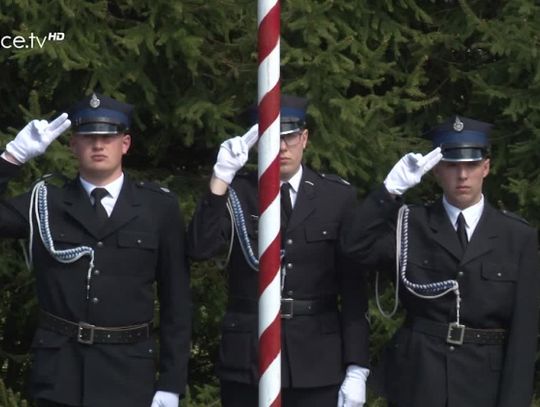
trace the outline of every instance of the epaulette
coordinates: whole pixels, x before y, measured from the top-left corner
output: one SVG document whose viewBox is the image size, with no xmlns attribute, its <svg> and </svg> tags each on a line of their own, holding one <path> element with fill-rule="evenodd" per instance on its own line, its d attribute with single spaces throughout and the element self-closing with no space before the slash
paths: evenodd
<svg viewBox="0 0 540 407">
<path fill-rule="evenodd" d="M 525 219 L 518 215 L 512 212 L 508 211 L 504 209 L 501 209 L 500 212 L 510 218 L 521 222 L 526 224 L 529 225 L 529 222 Z"/>
<path fill-rule="evenodd" d="M 146 189 L 155 192 L 161 193 L 161 194 L 173 197 L 173 195 L 169 189 L 158 184 L 154 182 L 140 181 L 136 182 L 137 187 Z"/>
<path fill-rule="evenodd" d="M 319 173 L 319 176 L 324 179 L 331 181 L 336 182 L 343 185 L 349 186 L 351 185 L 349 182 L 337 175 L 333 174 Z"/>
<path fill-rule="evenodd" d="M 63 174 L 59 173 L 48 173 L 43 175 L 32 183 L 32 188 L 37 184 L 42 181 L 45 181 L 46 184 L 56 184 L 52 181 L 61 181 L 62 185 L 66 184 L 71 181 L 68 177 Z"/>
<path fill-rule="evenodd" d="M 242 178 L 246 178 L 251 180 L 253 179 L 257 180 L 258 179 L 258 175 L 256 171 L 241 170 L 235 174 L 235 177 Z"/>
</svg>

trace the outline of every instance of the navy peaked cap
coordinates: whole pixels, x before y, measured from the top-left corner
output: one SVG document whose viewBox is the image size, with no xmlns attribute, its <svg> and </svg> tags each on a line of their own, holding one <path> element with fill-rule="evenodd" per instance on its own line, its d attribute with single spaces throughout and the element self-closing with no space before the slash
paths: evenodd
<svg viewBox="0 0 540 407">
<path fill-rule="evenodd" d="M 442 161 L 453 161 L 457 162 L 464 161 L 479 161 L 486 157 L 488 153 L 490 144 L 489 139 L 489 135 L 493 125 L 491 124 L 468 118 L 462 116 L 454 115 L 444 122 L 425 133 L 424 136 L 432 140 L 433 147 L 441 147 L 441 151 L 443 155 Z"/>
<path fill-rule="evenodd" d="M 126 132 L 130 129 L 133 106 L 116 100 L 110 97 L 97 93 L 93 93 L 77 103 L 69 110 L 69 116 L 73 126 L 73 130 L 75 134 L 92 134 L 97 135 L 104 134 L 117 134 Z"/>
<path fill-rule="evenodd" d="M 307 99 L 300 97 L 288 95 L 281 95 L 280 100 L 280 134 L 283 135 L 296 132 L 304 128 L 306 124 L 305 120 L 306 116 L 308 103 Z M 258 122 L 258 108 L 255 104 L 248 109 L 248 113 L 251 125 Z"/>
</svg>

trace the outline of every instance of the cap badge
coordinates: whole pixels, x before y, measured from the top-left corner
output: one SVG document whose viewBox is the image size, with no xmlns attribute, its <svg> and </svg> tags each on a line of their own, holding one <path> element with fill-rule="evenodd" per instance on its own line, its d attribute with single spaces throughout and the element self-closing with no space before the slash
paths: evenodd
<svg viewBox="0 0 540 407">
<path fill-rule="evenodd" d="M 453 124 L 453 129 L 458 132 L 461 132 L 464 128 L 464 123 L 460 120 L 458 116 L 456 116 L 456 118 Z"/>
<path fill-rule="evenodd" d="M 93 93 L 91 98 L 89 104 L 92 108 L 97 108 L 99 107 L 101 102 L 99 98 L 97 97 L 95 93 Z"/>
</svg>

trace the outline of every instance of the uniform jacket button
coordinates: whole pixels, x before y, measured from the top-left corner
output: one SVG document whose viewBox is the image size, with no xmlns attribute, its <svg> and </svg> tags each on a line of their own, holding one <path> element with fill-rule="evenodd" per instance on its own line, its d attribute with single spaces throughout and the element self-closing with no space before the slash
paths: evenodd
<svg viewBox="0 0 540 407">
<path fill-rule="evenodd" d="M 288 245 L 292 245 L 293 243 L 293 239 L 287 239 L 286 244 Z"/>
<path fill-rule="evenodd" d="M 99 276 L 100 274 L 100 270 L 96 269 L 93 271 L 93 273 L 95 276 Z"/>
<path fill-rule="evenodd" d="M 92 298 L 92 303 L 95 304 L 99 303 L 99 298 L 95 297 Z"/>
<path fill-rule="evenodd" d="M 293 268 L 293 264 L 291 263 L 287 263 L 286 268 L 290 270 L 291 269 Z"/>
<path fill-rule="evenodd" d="M 98 241 L 97 243 L 97 247 L 102 248 L 104 245 L 105 244 L 101 241 Z"/>
<path fill-rule="evenodd" d="M 295 293 L 294 292 L 293 290 L 289 290 L 288 292 L 287 290 L 287 295 L 290 296 L 291 296 Z"/>
</svg>

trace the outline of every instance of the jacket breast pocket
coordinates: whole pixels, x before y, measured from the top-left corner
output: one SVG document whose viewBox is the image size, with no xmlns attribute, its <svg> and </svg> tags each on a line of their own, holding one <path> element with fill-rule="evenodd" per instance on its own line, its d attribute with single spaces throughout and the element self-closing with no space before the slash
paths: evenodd
<svg viewBox="0 0 540 407">
<path fill-rule="evenodd" d="M 416 256 L 412 255 L 408 260 L 407 265 L 406 275 L 409 280 L 416 283 L 423 284 L 431 283 L 452 277 L 447 274 L 443 274 L 443 271 L 447 269 L 438 265 L 443 263 L 433 256 L 429 256 L 425 255 Z"/>
<path fill-rule="evenodd" d="M 492 282 L 496 282 L 509 283 L 516 282 L 518 275 L 518 268 L 514 265 L 506 263 L 499 264 L 493 263 L 482 263 L 482 269 L 481 274 L 483 279 Z"/>
<path fill-rule="evenodd" d="M 305 231 L 306 242 L 319 242 L 335 240 L 337 237 L 339 228 L 339 224 L 336 222 L 331 222 L 326 224 L 318 225 L 310 225 L 306 226 Z"/>
<path fill-rule="evenodd" d="M 154 250 L 158 248 L 158 239 L 156 234 L 144 232 L 128 231 L 121 231 L 118 235 L 118 246 L 122 248 L 140 249 L 149 250 Z"/>
<path fill-rule="evenodd" d="M 81 231 L 73 230 L 60 230 L 53 234 L 53 238 L 55 249 L 60 250 L 67 249 L 81 246 L 86 244 L 85 234 Z"/>
</svg>

